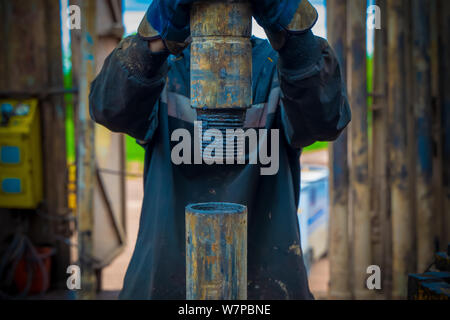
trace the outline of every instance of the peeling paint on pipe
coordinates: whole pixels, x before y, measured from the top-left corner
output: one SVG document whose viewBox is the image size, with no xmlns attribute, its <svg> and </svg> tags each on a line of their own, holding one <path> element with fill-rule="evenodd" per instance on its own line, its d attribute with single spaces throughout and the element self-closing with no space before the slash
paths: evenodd
<svg viewBox="0 0 450 320">
<path fill-rule="evenodd" d="M 252 54 L 250 38 L 251 34 L 251 12 L 249 3 L 245 1 L 221 2 L 213 1 L 203 2 L 194 3 L 191 13 L 191 35 L 192 39 L 191 50 L 191 106 L 197 109 L 244 109 L 251 106 L 251 82 Z"/>
<path fill-rule="evenodd" d="M 231 122 L 229 128 L 242 128 L 245 120 L 245 110 L 252 105 L 252 47 L 250 42 L 252 23 L 251 7 L 249 1 L 237 0 L 200 1 L 193 4 L 191 12 L 191 35 L 192 39 L 191 50 L 191 106 L 197 110 L 198 116 L 198 121 L 202 121 L 204 130 L 218 128 L 226 138 L 226 127 L 222 126 L 224 122 Z"/>
<path fill-rule="evenodd" d="M 187 206 L 185 214 L 186 230 L 186 300 L 247 300 L 247 208 L 242 205 L 227 203 L 201 203 Z"/>
</svg>

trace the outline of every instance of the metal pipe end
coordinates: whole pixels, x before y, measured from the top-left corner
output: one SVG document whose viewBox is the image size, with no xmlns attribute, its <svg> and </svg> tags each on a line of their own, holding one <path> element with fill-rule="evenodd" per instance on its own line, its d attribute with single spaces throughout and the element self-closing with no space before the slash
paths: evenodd
<svg viewBox="0 0 450 320">
<path fill-rule="evenodd" d="M 191 204 L 186 207 L 186 212 L 194 214 L 205 215 L 215 215 L 246 214 L 247 210 L 246 206 L 238 204 L 233 203 L 215 202 L 211 202 L 209 203 L 205 203 Z"/>
</svg>

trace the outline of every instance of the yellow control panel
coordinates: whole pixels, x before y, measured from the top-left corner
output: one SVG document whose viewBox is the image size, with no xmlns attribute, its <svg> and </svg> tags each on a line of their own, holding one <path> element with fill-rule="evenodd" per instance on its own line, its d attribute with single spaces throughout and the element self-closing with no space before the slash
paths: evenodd
<svg viewBox="0 0 450 320">
<path fill-rule="evenodd" d="M 0 208 L 35 209 L 43 199 L 43 169 L 41 131 L 40 118 L 37 100 L 0 100 Z"/>
</svg>

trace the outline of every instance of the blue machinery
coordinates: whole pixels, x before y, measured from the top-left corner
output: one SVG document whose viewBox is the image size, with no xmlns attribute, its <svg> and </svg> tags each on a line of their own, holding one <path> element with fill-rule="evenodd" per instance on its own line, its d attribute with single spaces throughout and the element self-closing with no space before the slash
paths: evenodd
<svg viewBox="0 0 450 320">
<path fill-rule="evenodd" d="M 43 198 L 43 169 L 41 145 L 41 136 L 40 119 L 37 100 L 26 100 L 22 101 L 10 100 L 0 100 L 1 113 L 0 138 L 0 208 L 19 209 L 35 209 Z"/>
</svg>

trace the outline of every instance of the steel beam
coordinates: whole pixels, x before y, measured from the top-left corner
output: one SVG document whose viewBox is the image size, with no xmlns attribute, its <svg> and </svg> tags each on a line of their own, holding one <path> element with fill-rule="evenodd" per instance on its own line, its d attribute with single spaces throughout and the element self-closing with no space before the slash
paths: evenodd
<svg viewBox="0 0 450 320">
<path fill-rule="evenodd" d="M 389 133 L 390 137 L 388 150 L 390 157 L 389 161 L 390 179 L 392 230 L 393 268 L 392 272 L 393 282 L 392 294 L 393 298 L 405 298 L 407 289 L 407 273 L 414 271 L 415 254 L 413 250 L 415 236 L 414 221 L 409 196 L 409 180 L 408 161 L 407 100 L 406 96 L 408 88 L 406 75 L 407 64 L 405 60 L 407 53 L 408 12 L 406 0 L 388 0 L 387 4 L 388 24 L 388 107 Z"/>
<path fill-rule="evenodd" d="M 417 271 L 424 272 L 433 260 L 434 254 L 434 247 L 433 243 L 434 237 L 433 191 L 433 152 L 432 147 L 433 143 L 432 124 L 431 67 L 430 53 L 431 49 L 430 18 L 430 0 L 412 0 L 412 7 L 413 28 L 412 32 L 413 42 L 412 48 L 413 58 L 413 73 L 414 83 L 413 98 L 415 125 L 416 135 L 415 140 L 416 146 L 415 150 L 416 154 L 416 192 L 415 196 L 417 212 L 416 224 L 417 234 Z"/>
<path fill-rule="evenodd" d="M 372 122 L 371 171 L 372 184 L 371 197 L 371 208 L 373 213 L 372 226 L 373 252 L 372 250 L 373 263 L 380 266 L 382 271 L 382 289 L 381 294 L 384 299 L 389 299 L 391 295 L 392 263 L 392 241 L 390 207 L 389 189 L 388 182 L 388 163 L 389 155 L 387 151 L 388 147 L 388 120 L 387 97 L 387 33 L 386 12 L 386 0 L 377 0 L 375 4 L 380 8 L 381 16 L 381 29 L 374 31 L 375 41 L 374 45 L 373 74 L 373 89 Z"/>
<path fill-rule="evenodd" d="M 348 202 L 349 184 L 348 151 L 348 140 L 347 129 L 345 129 L 337 140 L 331 144 L 329 149 L 330 159 L 330 231 L 330 246 L 329 250 L 330 268 L 330 274 L 329 295 L 331 299 L 349 299 L 351 295 L 349 280 L 349 234 L 348 225 L 349 209 Z M 327 0 L 327 13 L 328 39 L 331 46 L 334 50 L 339 61 L 342 72 L 345 74 L 347 63 L 347 39 L 346 35 L 347 25 L 347 20 L 342 18 L 347 13 L 347 0 Z"/>
<path fill-rule="evenodd" d="M 368 141 L 367 102 L 366 40 L 366 2 L 359 0 L 348 0 L 347 18 L 349 25 L 348 33 L 349 41 L 349 72 L 348 76 L 349 86 L 349 98 L 352 109 L 352 122 L 350 126 L 351 134 L 351 156 L 350 179 L 351 204 L 353 219 L 353 291 L 355 299 L 365 299 L 370 297 L 371 293 L 366 287 L 367 267 L 371 265 L 370 216 L 370 193 L 368 171 L 368 152 L 369 148 Z"/>
<path fill-rule="evenodd" d="M 96 174 L 95 155 L 95 130 L 94 123 L 90 117 L 89 108 L 89 99 L 90 85 L 95 76 L 95 61 L 94 56 L 95 52 L 96 22 L 96 1 L 84 0 L 81 4 L 82 21 L 81 40 L 81 66 L 79 82 L 79 106 L 77 110 L 77 172 L 77 206 L 78 228 L 78 252 L 81 271 L 81 283 L 82 289 L 79 293 L 78 298 L 88 300 L 95 299 L 96 291 L 96 284 L 95 273 L 93 267 L 93 240 L 92 236 L 94 219 L 93 218 L 93 206 L 94 186 Z"/>
</svg>

